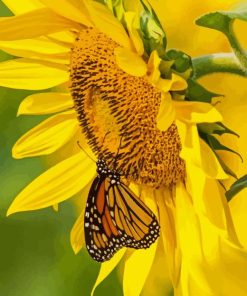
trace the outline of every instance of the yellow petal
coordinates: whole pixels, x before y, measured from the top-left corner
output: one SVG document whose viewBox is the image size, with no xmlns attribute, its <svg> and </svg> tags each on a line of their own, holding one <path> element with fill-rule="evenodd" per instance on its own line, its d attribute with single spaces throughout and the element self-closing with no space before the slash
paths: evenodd
<svg viewBox="0 0 247 296">
<path fill-rule="evenodd" d="M 178 130 L 182 146 L 182 149 L 180 153 L 180 157 L 185 160 L 186 164 L 189 165 L 190 163 L 199 168 L 203 168 L 204 174 L 211 178 L 225 179 L 229 177 L 224 171 L 221 166 L 213 152 L 204 141 L 201 140 L 199 136 L 196 124 L 188 124 L 182 121 L 176 120 L 176 123 Z"/>
<path fill-rule="evenodd" d="M 176 110 L 176 117 L 180 120 L 182 120 L 186 122 L 196 123 L 209 122 L 215 122 L 222 121 L 222 116 L 211 104 L 198 102 L 180 101 L 174 101 L 174 106 Z"/>
<path fill-rule="evenodd" d="M 69 74 L 66 67 L 57 65 L 52 63 L 39 61 L 40 62 L 34 62 L 24 58 L 1 62 L 0 65 L 0 85 L 11 88 L 24 89 L 37 90 L 46 89 L 63 83 L 69 80 Z"/>
<path fill-rule="evenodd" d="M 152 265 L 155 257 L 157 246 L 157 239 L 156 242 L 151 245 L 148 249 L 144 250 L 140 249 L 133 252 L 126 260 L 124 270 L 123 285 L 124 295 L 133 296 L 139 296 L 150 271 Z M 157 217 L 158 217 L 157 209 L 152 190 L 144 190 L 142 197 L 144 201 Z M 134 278 L 134 283 L 133 281 Z"/>
<path fill-rule="evenodd" d="M 180 91 L 185 90 L 188 86 L 188 85 L 185 79 L 178 75 L 174 73 L 172 73 L 172 82 L 171 89 L 169 90 L 174 91 Z"/>
<path fill-rule="evenodd" d="M 3 3 L 16 15 L 25 13 L 39 8 L 41 8 L 44 6 L 37 0 L 23 0 L 20 2 L 21 1 L 11 0 L 2 0 Z"/>
<path fill-rule="evenodd" d="M 161 234 L 166 255 L 168 253 L 167 259 L 168 263 L 168 267 L 173 285 L 177 285 L 179 278 L 180 274 L 181 262 L 181 254 L 180 250 L 177 245 L 176 231 L 175 212 L 175 205 L 173 199 L 172 194 L 169 188 L 164 188 L 155 191 L 155 196 L 158 207 L 160 220 Z"/>
<path fill-rule="evenodd" d="M 35 210 L 45 208 L 61 202 L 73 196 L 85 187 L 93 178 L 95 174 L 95 163 L 82 152 L 80 152 L 54 166 L 39 176 L 26 187 L 23 190 L 15 199 L 8 210 L 7 215 L 17 212 Z"/>
<path fill-rule="evenodd" d="M 133 76 L 141 77 L 145 75 L 147 71 L 147 66 L 143 59 L 136 53 L 127 49 L 120 47 L 116 48 L 114 52 L 116 57 L 116 62 L 119 67 L 125 72 Z"/>
<path fill-rule="evenodd" d="M 78 130 L 78 124 L 75 113 L 65 113 L 57 114 L 49 118 L 33 128 L 21 137 L 15 144 L 12 150 L 12 154 L 14 158 L 18 159 L 28 157 L 38 156 L 43 155 L 47 155 L 52 153 L 61 147 L 73 137 Z"/>
<path fill-rule="evenodd" d="M 173 102 L 170 93 L 166 93 L 162 95 L 160 107 L 159 108 L 159 112 L 157 116 L 157 125 L 158 129 L 162 131 L 166 131 L 171 125 L 174 122 L 176 113 L 175 114 L 175 110 L 173 106 Z"/>
<path fill-rule="evenodd" d="M 247 192 L 247 189 L 244 189 L 231 200 L 229 205 L 230 207 L 234 223 L 239 238 L 241 243 L 247 248 L 247 231 L 246 233 L 247 217 L 246 213 L 247 205 L 247 200 L 246 196 Z"/>
<path fill-rule="evenodd" d="M 65 54 L 70 52 L 70 48 L 63 46 L 52 41 L 45 37 L 37 37 L 39 38 L 31 39 L 18 40 L 10 41 L 0 41 L 0 48 L 5 51 L 10 50 L 13 52 L 13 55 L 20 56 L 19 53 L 22 55 L 24 53 L 28 53 L 31 55 L 37 54 L 42 55 L 50 55 L 61 54 Z M 33 58 L 30 55 L 29 58 Z"/>
<path fill-rule="evenodd" d="M 58 212 L 59 208 L 59 205 L 57 204 L 55 204 L 52 206 L 55 212 Z"/>
<path fill-rule="evenodd" d="M 182 258 L 183 258 L 181 270 L 180 282 L 175 295 L 220 295 L 229 296 L 234 294 L 244 296 L 247 290 L 246 274 L 247 266 L 247 252 L 242 248 L 230 240 L 226 229 L 217 227 L 212 222 L 210 218 L 202 212 L 195 209 L 190 197 L 182 184 L 178 184 L 176 192 L 176 211 L 178 239 L 182 252 Z M 221 213 L 222 208 L 222 204 L 219 208 Z"/>
<path fill-rule="evenodd" d="M 95 290 L 100 283 L 111 273 L 118 264 L 124 255 L 126 251 L 126 248 L 123 248 L 114 255 L 110 260 L 105 262 L 101 264 L 101 267 L 96 281 L 92 290 L 91 295 L 92 296 L 94 295 Z"/>
<path fill-rule="evenodd" d="M 183 78 L 176 74 L 172 73 L 172 75 L 171 79 L 165 79 L 161 78 L 157 81 L 156 86 L 161 90 L 164 92 L 173 91 L 178 91 L 185 90 L 187 87 L 188 86 L 186 81 Z"/>
<path fill-rule="evenodd" d="M 46 8 L 43 8 L 20 15 L 11 17 L 4 17 L 0 19 L 0 25 L 1 29 L 0 34 L 0 40 L 14 40 L 27 39 L 42 36 L 72 28 L 78 28 L 77 24 L 62 17 L 58 15 L 51 10 Z"/>
<path fill-rule="evenodd" d="M 25 98 L 21 103 L 18 110 L 18 116 L 23 114 L 30 115 L 38 115 L 54 113 L 66 110 L 67 109 L 73 108 L 73 102 L 70 94 L 68 93 L 63 93 L 50 92 L 46 93 L 41 93 L 33 94 Z"/>
<path fill-rule="evenodd" d="M 63 32 L 59 32 L 47 35 L 47 38 L 58 44 L 60 44 L 67 47 L 70 51 L 71 49 L 76 37 L 75 33 L 71 31 L 61 31 Z"/>
<path fill-rule="evenodd" d="M 64 65 L 68 65 L 70 62 L 70 57 L 69 53 L 52 55 L 42 54 L 27 50 L 19 50 L 11 48 L 0 46 L 0 48 L 4 50 L 7 53 L 14 56 L 18 57 L 27 58 L 35 60 L 39 60 L 42 61 L 55 63 Z"/>
<path fill-rule="evenodd" d="M 159 80 L 160 76 L 160 72 L 159 67 L 161 59 L 160 59 L 158 54 L 156 50 L 152 52 L 149 58 L 148 65 L 147 64 L 148 70 L 148 75 L 150 82 L 156 84 Z"/>
<path fill-rule="evenodd" d="M 74 224 L 70 234 L 70 240 L 74 253 L 77 254 L 81 249 L 85 243 L 84 236 L 84 211 L 81 212 L 81 213 Z"/>
<path fill-rule="evenodd" d="M 40 0 L 41 3 L 50 8 L 56 13 L 62 16 L 71 20 L 82 24 L 89 27 L 92 27 L 92 24 L 90 20 L 87 15 L 82 12 L 85 12 L 85 6 L 84 6 L 82 1 L 73 0 L 67 1 L 69 0 L 51 0 L 53 1 L 47 0 Z"/>
<path fill-rule="evenodd" d="M 200 145 L 198 131 L 197 126 L 194 124 L 188 124 L 179 120 L 176 120 L 176 124 L 181 142 L 182 146 L 182 149 L 180 153 L 180 157 L 185 160 L 186 163 L 191 162 L 195 164 L 196 166 L 201 167 L 201 160 Z"/>
<path fill-rule="evenodd" d="M 88 11 L 90 15 L 90 18 L 94 24 L 96 28 L 97 28 L 111 38 L 120 45 L 127 48 L 131 49 L 131 44 L 127 34 L 124 29 L 124 28 L 120 22 L 114 17 L 110 10 L 100 3 L 93 1 L 87 0 L 83 0 L 83 2 Z"/>
<path fill-rule="evenodd" d="M 138 32 L 137 28 L 139 27 L 135 26 L 135 18 L 137 17 L 136 13 L 132 12 L 127 12 L 124 14 L 125 20 L 129 34 L 130 37 L 136 51 L 138 55 L 142 56 L 144 52 L 144 48 L 142 40 Z"/>
<path fill-rule="evenodd" d="M 210 147 L 201 139 L 200 140 L 201 159 L 202 161 L 202 168 L 208 177 L 215 179 L 224 179 L 228 178 L 228 176 L 224 171 L 218 160 L 216 156 Z"/>
</svg>

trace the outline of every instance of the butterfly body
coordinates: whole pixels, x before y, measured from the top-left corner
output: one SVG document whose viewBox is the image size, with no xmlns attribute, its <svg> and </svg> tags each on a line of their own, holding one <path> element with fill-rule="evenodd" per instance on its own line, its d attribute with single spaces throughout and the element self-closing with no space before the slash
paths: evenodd
<svg viewBox="0 0 247 296">
<path fill-rule="evenodd" d="M 86 245 L 89 253 L 94 260 L 101 262 L 108 260 L 122 247 L 128 247 L 138 249 L 147 248 L 159 237 L 159 225 L 155 216 L 147 206 L 123 183 L 121 174 L 114 170 L 109 169 L 103 159 L 97 161 L 97 175 L 92 184 L 89 193 L 86 207 L 84 220 Z"/>
</svg>

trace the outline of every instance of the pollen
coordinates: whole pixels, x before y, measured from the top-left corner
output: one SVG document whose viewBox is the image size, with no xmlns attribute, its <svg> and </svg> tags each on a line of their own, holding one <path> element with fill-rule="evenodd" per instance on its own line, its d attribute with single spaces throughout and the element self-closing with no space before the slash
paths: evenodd
<svg viewBox="0 0 247 296">
<path fill-rule="evenodd" d="M 109 167 L 115 165 L 110 169 L 115 169 L 125 176 L 127 180 L 157 188 L 161 186 L 171 186 L 185 178 L 185 163 L 179 156 L 181 145 L 176 125 L 172 124 L 167 131 L 159 131 L 156 120 L 161 100 L 161 92 L 148 82 L 147 77 L 136 77 L 128 74 L 119 68 L 116 62 L 114 51 L 118 44 L 103 33 L 91 28 L 82 30 L 74 44 L 71 55 L 70 75 L 71 85 L 71 91 L 80 124 L 94 153 L 104 160 Z"/>
</svg>

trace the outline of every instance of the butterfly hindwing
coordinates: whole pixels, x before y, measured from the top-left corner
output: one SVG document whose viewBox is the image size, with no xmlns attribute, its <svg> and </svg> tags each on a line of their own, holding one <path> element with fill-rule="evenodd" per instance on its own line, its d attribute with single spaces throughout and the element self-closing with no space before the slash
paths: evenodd
<svg viewBox="0 0 247 296">
<path fill-rule="evenodd" d="M 120 184 L 111 184 L 108 189 L 107 194 L 108 203 L 112 213 L 112 218 L 115 223 L 118 230 L 120 234 L 123 239 L 123 244 L 124 246 L 138 249 L 143 248 L 147 248 L 156 240 L 159 235 L 159 225 L 157 220 L 155 216 L 152 212 L 130 189 L 124 184 L 120 182 Z"/>
</svg>

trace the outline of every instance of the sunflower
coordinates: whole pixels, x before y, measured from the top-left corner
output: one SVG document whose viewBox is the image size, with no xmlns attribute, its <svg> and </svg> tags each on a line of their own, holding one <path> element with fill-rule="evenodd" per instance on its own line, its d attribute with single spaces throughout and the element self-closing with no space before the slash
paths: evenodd
<svg viewBox="0 0 247 296">
<path fill-rule="evenodd" d="M 161 236 L 148 250 L 134 250 L 122 249 L 108 262 L 103 263 L 93 291 L 123 258 L 124 264 L 123 286 L 125 295 L 139 295 L 153 264 L 159 243 L 166 254 L 170 277 L 176 295 L 245 295 L 247 290 L 244 271 L 247 267 L 247 255 L 236 234 L 229 208 L 217 181 L 229 178 L 211 147 L 199 136 L 198 125 L 223 122 L 223 117 L 213 104 L 184 99 L 187 92 L 190 67 L 180 71 L 172 71 L 172 61 L 162 59 L 165 49 L 166 37 L 162 27 L 162 19 L 157 19 L 158 11 L 155 6 L 155 1 L 142 2 L 120 1 L 120 5 L 113 6 L 111 1 L 105 1 L 108 7 L 95 1 L 43 0 L 38 1 L 28 0 L 26 6 L 7 0 L 3 2 L 17 15 L 0 20 L 0 49 L 20 58 L 0 63 L 0 85 L 12 88 L 39 90 L 52 88 L 51 92 L 36 93 L 24 99 L 19 108 L 18 115 L 54 114 L 21 137 L 13 147 L 13 158 L 31 157 L 51 154 L 70 141 L 75 144 L 70 156 L 56 164 L 38 177 L 17 196 L 6 214 L 40 209 L 51 206 L 57 209 L 58 204 L 83 190 L 82 203 L 86 206 L 85 190 L 96 176 L 95 160 L 102 154 L 107 164 L 115 157 L 120 147 L 121 157 L 116 167 L 123 172 L 131 189 L 146 203 L 156 216 L 161 227 Z M 71 230 L 71 244 L 76 254 L 84 245 L 84 208 Z M 142 29 L 137 20 L 142 15 Z"/>
</svg>

